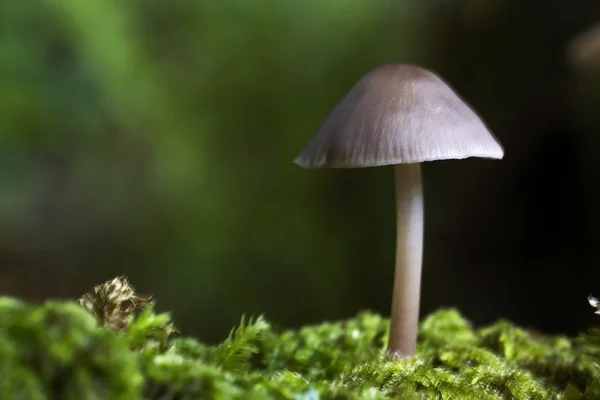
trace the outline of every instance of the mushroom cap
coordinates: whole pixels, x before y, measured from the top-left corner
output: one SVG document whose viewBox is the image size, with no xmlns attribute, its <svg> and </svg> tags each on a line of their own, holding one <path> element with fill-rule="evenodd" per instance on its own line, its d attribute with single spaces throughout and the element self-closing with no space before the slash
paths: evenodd
<svg viewBox="0 0 600 400">
<path fill-rule="evenodd" d="M 367 73 L 335 108 L 319 129 L 311 141 L 294 162 L 303 167 L 312 168 L 324 166 L 342 168 L 358 168 L 449 159 L 461 159 L 471 157 L 501 159 L 504 153 L 503 148 L 476 113 L 437 75 L 418 66 L 398 64 L 388 64 Z"/>
</svg>

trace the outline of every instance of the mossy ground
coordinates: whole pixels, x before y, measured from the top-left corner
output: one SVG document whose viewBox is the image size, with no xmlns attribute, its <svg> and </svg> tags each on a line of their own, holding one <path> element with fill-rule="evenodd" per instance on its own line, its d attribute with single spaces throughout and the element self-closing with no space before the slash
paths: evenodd
<svg viewBox="0 0 600 400">
<path fill-rule="evenodd" d="M 49 301 L 39 305 L 31 305 L 12 298 L 0 298 L 0 399 L 28 400 L 59 399 L 124 399 L 282 399 L 305 400 L 330 399 L 568 399 L 600 399 L 600 370 L 597 363 L 599 347 L 596 333 L 576 338 L 536 336 L 505 321 L 475 330 L 455 309 L 441 310 L 425 318 L 421 324 L 418 351 L 414 358 L 398 361 L 389 361 L 384 352 L 388 320 L 371 313 L 362 313 L 350 320 L 305 327 L 299 330 L 278 332 L 262 317 L 242 322 L 223 343 L 215 346 L 205 345 L 192 338 L 172 335 L 175 331 L 168 314 L 154 314 L 150 300 L 136 296 L 126 280 L 119 278 L 97 288 L 79 301 Z M 136 307 L 142 309 L 137 315 L 133 312 Z"/>
</svg>

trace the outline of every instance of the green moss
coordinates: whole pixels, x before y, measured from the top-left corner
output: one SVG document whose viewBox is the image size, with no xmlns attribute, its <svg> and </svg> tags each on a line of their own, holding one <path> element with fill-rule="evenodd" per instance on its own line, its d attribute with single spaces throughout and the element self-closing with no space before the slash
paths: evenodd
<svg viewBox="0 0 600 400">
<path fill-rule="evenodd" d="M 315 400 L 320 399 L 566 399 L 600 399 L 600 371 L 597 362 L 600 351 L 600 334 L 592 330 L 576 339 L 535 335 L 506 321 L 475 330 L 456 310 L 441 310 L 425 318 L 421 324 L 418 350 L 415 358 L 391 362 L 385 355 L 387 320 L 371 313 L 361 313 L 351 320 L 305 327 L 298 330 L 278 332 L 262 317 L 242 321 L 224 342 L 216 346 L 207 346 L 191 338 L 173 336 L 176 331 L 167 314 L 154 314 L 152 300 L 137 295 L 123 277 L 96 288 L 78 302 L 50 301 L 40 305 L 31 305 L 12 298 L 0 298 L 0 399 L 265 399 Z"/>
</svg>

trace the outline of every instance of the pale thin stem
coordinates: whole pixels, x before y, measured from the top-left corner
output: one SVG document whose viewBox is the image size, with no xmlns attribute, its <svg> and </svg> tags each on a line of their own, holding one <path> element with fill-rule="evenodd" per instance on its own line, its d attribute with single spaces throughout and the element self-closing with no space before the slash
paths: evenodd
<svg viewBox="0 0 600 400">
<path fill-rule="evenodd" d="M 391 321 L 388 345 L 388 353 L 394 357 L 409 357 L 415 354 L 418 329 L 423 245 L 423 199 L 420 164 L 400 164 L 395 166 L 395 190 L 397 229 L 395 270 L 392 302 Z"/>
</svg>

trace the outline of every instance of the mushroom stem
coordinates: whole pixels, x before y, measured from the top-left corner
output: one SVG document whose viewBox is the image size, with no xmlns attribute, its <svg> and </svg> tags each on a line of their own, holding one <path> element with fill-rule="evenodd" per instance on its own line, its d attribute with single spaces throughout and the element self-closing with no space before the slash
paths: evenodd
<svg viewBox="0 0 600 400">
<path fill-rule="evenodd" d="M 409 357 L 415 354 L 418 329 L 420 297 L 423 239 L 423 198 L 420 163 L 395 165 L 395 190 L 397 227 L 396 248 L 396 255 L 391 317 L 388 345 L 388 353 L 395 358 Z"/>
</svg>

